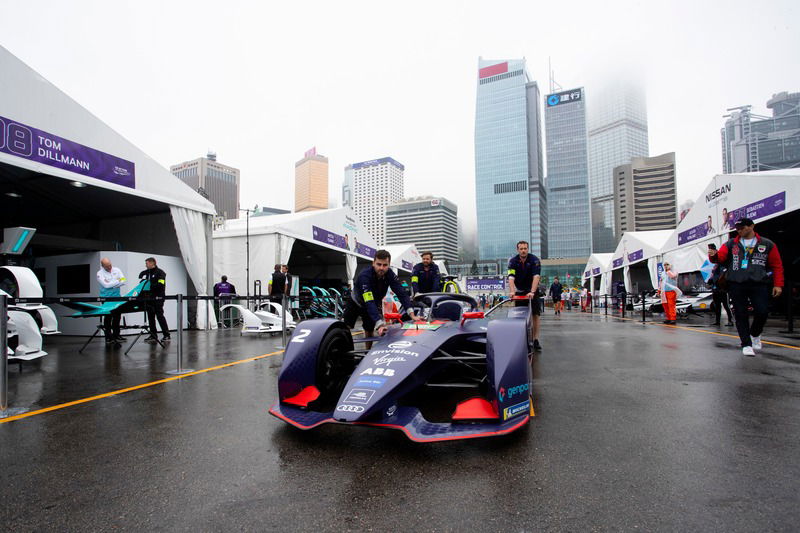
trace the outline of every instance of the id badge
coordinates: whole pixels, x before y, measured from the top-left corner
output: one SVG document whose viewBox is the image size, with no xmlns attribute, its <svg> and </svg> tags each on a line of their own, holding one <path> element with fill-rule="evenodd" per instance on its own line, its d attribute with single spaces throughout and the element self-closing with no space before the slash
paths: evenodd
<svg viewBox="0 0 800 533">
<path fill-rule="evenodd" d="M 743 259 L 741 263 L 741 268 L 743 269 L 748 269 L 749 259 Z"/>
</svg>

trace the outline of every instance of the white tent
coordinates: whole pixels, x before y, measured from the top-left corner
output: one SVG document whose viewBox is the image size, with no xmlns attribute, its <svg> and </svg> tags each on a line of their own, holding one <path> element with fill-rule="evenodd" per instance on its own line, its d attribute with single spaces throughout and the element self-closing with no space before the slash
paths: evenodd
<svg viewBox="0 0 800 533">
<path fill-rule="evenodd" d="M 653 231 L 630 231 L 624 233 L 612 257 L 610 268 L 610 273 L 621 268 L 626 291 L 630 292 L 633 290 L 630 273 L 631 266 L 646 260 L 651 285 L 658 288 L 658 267 L 659 257 L 665 242 L 674 230 L 655 230 Z M 606 285 L 604 289 L 608 290 L 610 286 Z"/>
<path fill-rule="evenodd" d="M 36 226 L 60 230 L 56 236 L 78 239 L 86 236 L 85 224 L 102 222 L 101 232 L 105 240 L 116 242 L 129 250 L 177 255 L 176 240 L 187 271 L 198 293 L 206 294 L 208 288 L 211 220 L 215 212 L 214 206 L 131 143 L 4 48 L 0 47 L 0 172 L 3 176 L 3 187 L 17 194 L 20 201 L 30 203 L 3 223 L 12 223 L 26 217 Z M 156 213 L 170 213 L 175 235 L 164 237 L 165 218 L 156 218 Z M 198 312 L 198 327 L 206 327 L 206 312 Z M 61 213 L 73 215 L 56 220 Z"/>
<path fill-rule="evenodd" d="M 391 254 L 391 266 L 397 271 L 404 271 L 410 274 L 414 266 L 421 261 L 420 253 L 417 249 L 415 244 L 397 244 L 395 245 L 386 245 L 384 248 Z"/>
<path fill-rule="evenodd" d="M 582 279 L 584 283 L 588 280 L 590 284 L 589 288 L 594 295 L 599 290 L 603 293 L 602 277 L 606 272 L 610 271 L 610 267 L 613 254 L 609 253 L 595 253 L 590 256 L 584 269 L 584 273 Z M 601 276 L 601 282 L 596 288 L 594 284 L 596 276 Z"/>
<path fill-rule="evenodd" d="M 345 278 L 351 283 L 356 273 L 358 259 L 371 261 L 376 251 L 376 243 L 350 207 L 340 208 L 226 221 L 223 227 L 213 231 L 215 279 L 226 274 L 235 284 L 258 279 L 267 279 L 275 264 L 288 264 L 291 272 L 308 277 L 312 276 L 297 269 L 313 268 L 313 277 Z M 297 255 L 300 243 L 304 246 L 302 258 Z M 289 262 L 295 252 L 297 259 L 293 265 Z M 249 240 L 249 264 L 247 260 L 247 246 Z M 246 292 L 239 287 L 240 294 Z"/>
</svg>

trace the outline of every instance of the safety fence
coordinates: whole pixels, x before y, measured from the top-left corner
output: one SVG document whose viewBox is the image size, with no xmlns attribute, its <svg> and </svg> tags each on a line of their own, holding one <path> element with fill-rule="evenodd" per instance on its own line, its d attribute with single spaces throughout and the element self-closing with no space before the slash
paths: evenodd
<svg viewBox="0 0 800 533">
<path fill-rule="evenodd" d="M 212 296 L 188 296 L 181 294 L 158 296 L 83 297 L 11 297 L 0 293 L 0 347 L 4 352 L 0 358 L 0 418 L 11 416 L 25 410 L 8 408 L 8 357 L 5 353 L 8 345 L 8 311 L 10 306 L 18 306 L 28 304 L 40 304 L 44 305 L 59 304 L 103 303 L 112 302 L 129 302 L 143 304 L 168 301 L 177 301 L 176 353 L 176 369 L 167 372 L 168 374 L 177 375 L 191 372 L 195 369 L 184 368 L 183 363 L 184 348 L 183 343 L 183 307 L 184 302 L 195 301 L 217 302 L 224 304 L 234 301 L 246 301 L 249 308 L 251 302 L 256 306 L 266 299 L 261 295 L 249 296 L 232 295 Z M 286 317 L 289 301 L 295 298 L 284 294 L 281 300 L 283 309 L 281 322 L 282 338 L 281 349 L 285 348 L 287 340 L 286 335 Z M 339 298 L 335 318 L 340 318 L 341 300 Z M 99 318 L 104 315 L 94 315 Z"/>
</svg>

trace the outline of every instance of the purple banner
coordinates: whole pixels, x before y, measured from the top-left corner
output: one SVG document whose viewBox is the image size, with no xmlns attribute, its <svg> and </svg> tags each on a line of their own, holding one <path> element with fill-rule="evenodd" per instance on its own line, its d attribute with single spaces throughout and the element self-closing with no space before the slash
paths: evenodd
<svg viewBox="0 0 800 533">
<path fill-rule="evenodd" d="M 710 233 L 714 233 L 709 231 L 709 227 L 707 222 L 703 222 L 703 223 L 693 227 L 678 234 L 678 244 L 681 245 L 692 241 L 701 238 L 706 237 Z"/>
<path fill-rule="evenodd" d="M 628 262 L 631 263 L 641 260 L 643 257 L 643 249 L 639 249 L 641 250 L 638 250 L 628 254 Z"/>
<path fill-rule="evenodd" d="M 601 271 L 600 267 L 596 267 L 592 269 L 592 273 L 593 275 L 597 275 L 600 274 L 600 270 Z"/>
<path fill-rule="evenodd" d="M 413 269 L 413 265 L 411 262 L 404 260 L 401 261 L 402 265 L 402 268 L 406 270 L 410 271 Z"/>
<path fill-rule="evenodd" d="M 584 277 L 586 278 L 590 276 L 591 274 L 591 270 L 588 270 L 584 272 Z"/>
<path fill-rule="evenodd" d="M 505 278 L 501 277 L 490 277 L 486 278 L 466 277 L 466 291 L 494 291 L 501 292 L 505 291 Z"/>
<path fill-rule="evenodd" d="M 617 268 L 622 265 L 623 261 L 624 258 L 622 257 L 613 260 L 612 264 L 612 268 Z"/>
<path fill-rule="evenodd" d="M 739 219 L 746 217 L 754 220 L 765 217 L 772 214 L 780 212 L 786 209 L 785 191 L 779 193 L 739 208 L 730 212 L 729 217 L 734 222 Z"/>
<path fill-rule="evenodd" d="M 134 163 L 25 125 L 0 116 L 0 152 L 12 155 L 93 178 L 131 188 L 135 188 L 135 167 Z"/>
<path fill-rule="evenodd" d="M 343 236 L 331 232 L 322 228 L 316 226 L 312 226 L 313 234 L 313 239 L 342 249 L 348 249 L 347 239 Z"/>
<path fill-rule="evenodd" d="M 362 255 L 372 258 L 376 255 L 377 250 L 361 243 L 356 242 L 355 249 L 355 253 Z"/>
</svg>

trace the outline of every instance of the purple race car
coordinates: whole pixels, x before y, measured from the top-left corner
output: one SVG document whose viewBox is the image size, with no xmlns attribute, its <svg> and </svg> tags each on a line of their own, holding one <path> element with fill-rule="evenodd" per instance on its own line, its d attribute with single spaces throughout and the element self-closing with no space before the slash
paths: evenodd
<svg viewBox="0 0 800 533">
<path fill-rule="evenodd" d="M 375 339 L 371 349 L 357 349 L 367 340 L 354 340 L 344 323 L 331 319 L 308 320 L 298 325 L 287 347 L 278 381 L 279 401 L 270 410 L 271 414 L 301 429 L 309 429 L 324 423 L 354 424 L 400 429 L 413 441 L 426 442 L 503 435 L 525 426 L 533 412 L 531 394 L 532 378 L 528 346 L 528 308 L 511 308 L 509 318 L 488 320 L 473 298 L 464 294 L 430 293 L 417 295 L 413 301 L 427 319 L 414 322 L 400 322 L 400 315 L 387 315 L 387 320 L 397 320 L 385 336 Z"/>
</svg>

